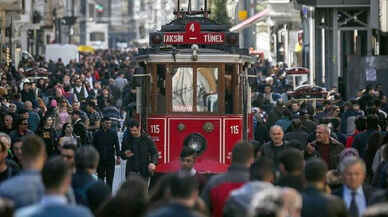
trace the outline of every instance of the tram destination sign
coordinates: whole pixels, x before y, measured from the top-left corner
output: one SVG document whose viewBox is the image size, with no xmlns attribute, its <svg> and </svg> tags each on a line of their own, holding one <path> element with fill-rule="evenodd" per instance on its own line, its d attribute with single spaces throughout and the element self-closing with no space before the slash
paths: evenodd
<svg viewBox="0 0 388 217">
<path fill-rule="evenodd" d="M 201 32 L 201 27 L 199 23 L 195 22 L 191 22 L 186 25 L 186 32 L 167 32 L 163 33 L 163 43 L 166 44 L 172 45 L 185 44 L 206 44 L 210 45 L 215 44 L 224 44 L 225 40 L 225 34 L 222 32 Z"/>
</svg>

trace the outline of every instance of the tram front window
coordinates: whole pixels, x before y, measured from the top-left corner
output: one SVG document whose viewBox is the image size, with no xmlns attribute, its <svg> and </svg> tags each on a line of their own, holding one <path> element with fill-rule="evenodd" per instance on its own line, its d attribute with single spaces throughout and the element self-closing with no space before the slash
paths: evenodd
<svg viewBox="0 0 388 217">
<path fill-rule="evenodd" d="M 197 68 L 197 95 L 196 93 L 197 99 L 197 111 L 200 112 L 218 112 L 218 96 L 217 92 L 218 76 L 218 68 L 208 68 L 210 67 L 204 68 L 205 67 L 201 68 Z"/>
<path fill-rule="evenodd" d="M 174 68 L 174 70 L 172 80 L 172 102 L 173 112 L 193 112 L 193 68 L 189 67 L 176 67 L 178 68 Z"/>
</svg>

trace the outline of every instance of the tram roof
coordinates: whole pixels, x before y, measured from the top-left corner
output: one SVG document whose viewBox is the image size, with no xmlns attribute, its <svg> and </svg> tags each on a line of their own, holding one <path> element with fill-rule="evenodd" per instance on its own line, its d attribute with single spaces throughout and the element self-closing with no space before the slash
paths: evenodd
<svg viewBox="0 0 388 217">
<path fill-rule="evenodd" d="M 249 62 L 253 63 L 255 61 L 255 57 L 243 54 L 237 53 L 230 53 L 218 50 L 212 49 L 199 49 L 198 54 L 198 58 L 195 60 L 193 60 L 193 53 L 192 49 L 184 49 L 182 50 L 174 50 L 155 52 L 149 52 L 141 54 L 135 57 L 137 62 L 172 63 L 244 63 Z"/>
</svg>

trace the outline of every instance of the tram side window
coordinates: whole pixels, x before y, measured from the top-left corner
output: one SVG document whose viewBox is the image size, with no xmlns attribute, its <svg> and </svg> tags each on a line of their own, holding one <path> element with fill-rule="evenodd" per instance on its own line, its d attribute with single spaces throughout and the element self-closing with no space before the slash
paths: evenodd
<svg viewBox="0 0 388 217">
<path fill-rule="evenodd" d="M 173 112 L 193 112 L 193 68 L 189 67 L 178 67 L 173 69 L 172 86 L 172 106 Z"/>
<path fill-rule="evenodd" d="M 226 114 L 232 114 L 233 112 L 233 94 L 232 75 L 234 68 L 233 70 L 234 65 L 232 64 L 228 64 L 226 65 L 225 78 L 225 110 Z"/>
<path fill-rule="evenodd" d="M 160 114 L 165 113 L 166 111 L 166 99 L 165 80 L 165 75 L 167 70 L 166 65 L 162 64 L 158 64 L 157 67 L 157 76 L 156 80 L 157 84 L 157 104 L 155 105 L 157 109 L 157 113 Z"/>
<path fill-rule="evenodd" d="M 218 95 L 217 91 L 218 79 L 218 68 L 202 67 L 201 68 L 197 68 L 197 95 L 196 93 L 197 99 L 197 111 L 200 112 L 218 112 Z"/>
</svg>

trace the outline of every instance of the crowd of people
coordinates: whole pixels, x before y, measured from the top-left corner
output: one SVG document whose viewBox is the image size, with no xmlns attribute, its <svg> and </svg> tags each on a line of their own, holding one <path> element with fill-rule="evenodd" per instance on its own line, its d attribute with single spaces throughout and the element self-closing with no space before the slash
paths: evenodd
<svg viewBox="0 0 388 217">
<path fill-rule="evenodd" d="M 179 171 L 162 176 L 150 189 L 150 180 L 158 162 L 158 152 L 153 141 L 141 131 L 139 123 L 132 118 L 136 93 L 135 65 L 131 58 L 133 53 L 109 51 L 101 51 L 65 65 L 61 60 L 47 62 L 39 58 L 34 61 L 24 60 L 18 69 L 3 67 L 1 73 L 0 104 L 0 216 L 30 217 L 45 216 L 82 216 L 113 217 L 136 216 L 162 217 L 166 216 L 259 217 L 388 217 L 388 145 L 387 123 L 388 103 L 381 85 L 369 86 L 359 92 L 357 96 L 347 101 L 334 89 L 332 99 L 319 101 L 315 107 L 306 101 L 288 99 L 286 92 L 289 88 L 282 67 L 271 67 L 268 62 L 260 61 L 250 70 L 258 77 L 250 81 L 253 91 L 252 95 L 254 140 L 237 143 L 232 150 L 231 164 L 225 173 L 210 176 L 198 173 L 194 167 L 198 153 L 188 147 L 183 147 L 180 156 L 181 167 Z M 127 161 L 125 181 L 114 195 L 111 191 L 115 168 L 123 160 Z M 47 68 L 46 75 L 34 81 L 27 77 L 40 68 Z M 121 147 L 117 132 L 125 129 Z M 122 124 L 121 119 L 129 119 Z"/>
</svg>

